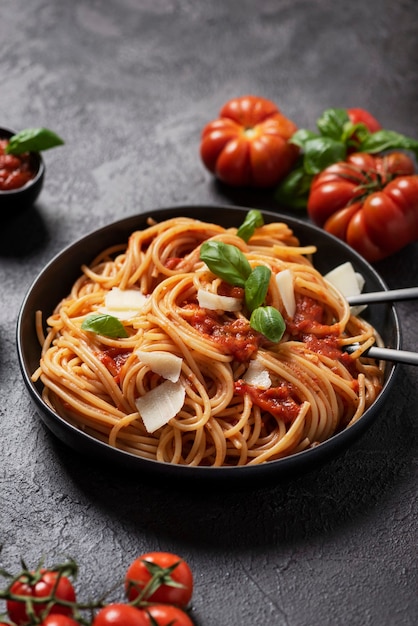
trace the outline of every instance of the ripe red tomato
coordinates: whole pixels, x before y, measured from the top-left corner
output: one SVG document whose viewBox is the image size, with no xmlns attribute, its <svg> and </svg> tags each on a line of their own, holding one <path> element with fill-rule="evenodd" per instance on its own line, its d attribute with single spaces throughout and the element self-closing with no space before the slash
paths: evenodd
<svg viewBox="0 0 418 626">
<path fill-rule="evenodd" d="M 361 123 L 365 125 L 368 130 L 372 133 L 376 132 L 382 129 L 382 127 L 376 118 L 367 111 L 361 108 L 351 108 L 347 109 L 347 113 L 350 120 L 353 124 Z"/>
<path fill-rule="evenodd" d="M 165 552 L 150 552 L 139 557 L 133 561 L 126 572 L 125 587 L 129 600 L 135 600 L 154 575 L 160 585 L 150 595 L 146 594 L 145 600 L 152 602 L 172 604 L 184 607 L 189 603 L 193 592 L 193 574 L 188 564 L 177 555 Z"/>
<path fill-rule="evenodd" d="M 115 603 L 107 606 L 99 611 L 93 619 L 92 626 L 150 626 L 150 621 L 145 611 L 144 611 L 133 606 L 121 603 Z"/>
<path fill-rule="evenodd" d="M 71 615 L 73 611 L 71 607 L 60 604 L 59 599 L 68 602 L 75 602 L 76 596 L 72 583 L 66 576 L 60 576 L 58 581 L 58 572 L 46 570 L 41 570 L 38 575 L 32 573 L 21 577 L 12 584 L 10 590 L 13 594 L 35 598 L 49 598 L 54 590 L 54 598 L 58 601 L 49 608 L 48 612 L 56 614 Z M 9 617 L 15 624 L 20 625 L 26 624 L 30 621 L 26 611 L 26 603 L 14 600 L 7 600 L 6 604 Z M 37 616 L 40 616 L 46 608 L 46 603 L 34 604 L 34 611 Z"/>
<path fill-rule="evenodd" d="M 151 615 L 157 626 L 193 626 L 193 623 L 189 616 L 182 610 L 178 607 L 166 604 L 159 605 L 151 605 L 144 610 L 150 615 Z"/>
<path fill-rule="evenodd" d="M 60 614 L 50 614 L 42 621 L 41 626 L 80 626 L 80 623 L 68 616 Z"/>
<path fill-rule="evenodd" d="M 287 142 L 297 129 L 296 125 L 282 114 L 273 102 L 264 98 L 249 95 L 230 100 L 220 109 L 219 118 L 206 125 L 202 131 L 200 153 L 203 162 L 207 169 L 225 183 L 236 186 L 273 187 L 289 173 L 299 154 L 299 148 Z"/>
<path fill-rule="evenodd" d="M 310 218 L 327 231 L 345 241 L 371 263 L 380 260 L 400 250 L 408 244 L 418 239 L 418 175 L 414 175 L 414 162 L 405 153 L 392 153 L 381 157 L 363 153 L 356 153 L 349 156 L 346 161 L 332 165 L 316 176 L 312 183 L 307 207 Z"/>
</svg>

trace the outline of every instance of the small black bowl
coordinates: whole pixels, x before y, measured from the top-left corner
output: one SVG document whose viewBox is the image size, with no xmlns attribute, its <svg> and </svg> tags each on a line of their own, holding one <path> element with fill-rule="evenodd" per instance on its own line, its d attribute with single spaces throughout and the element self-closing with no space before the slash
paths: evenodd
<svg viewBox="0 0 418 626">
<path fill-rule="evenodd" d="M 31 207 L 36 201 L 42 189 L 45 175 L 45 166 L 43 158 L 39 152 L 30 152 L 31 168 L 36 175 L 23 186 L 19 188 L 11 190 L 0 190 L 0 211 L 1 219 L 9 219 Z M 0 128 L 0 139 L 9 139 L 17 133 L 10 129 Z"/>
<path fill-rule="evenodd" d="M 377 399 L 353 425 L 314 447 L 293 455 L 259 465 L 235 467 L 193 467 L 169 464 L 141 458 L 102 442 L 77 428 L 55 413 L 42 399 L 42 382 L 32 382 L 31 375 L 39 366 L 40 348 L 35 329 L 35 313 L 42 309 L 44 318 L 50 314 L 60 300 L 68 294 L 74 282 L 81 274 L 81 265 L 90 263 L 102 250 L 111 245 L 125 243 L 133 231 L 146 228 L 149 216 L 158 221 L 183 216 L 219 224 L 225 227 L 240 226 L 249 209 L 229 206 L 199 206 L 166 208 L 126 218 L 99 229 L 85 236 L 66 248 L 49 262 L 30 287 L 20 310 L 17 326 L 17 344 L 20 367 L 29 393 L 45 424 L 57 437 L 71 448 L 110 467 L 150 474 L 165 481 L 173 479 L 177 485 L 205 482 L 222 485 L 226 480 L 240 486 L 265 484 L 272 481 L 283 481 L 319 467 L 351 446 L 379 415 L 390 397 L 390 391 L 398 365 L 387 362 L 383 389 Z M 323 274 L 344 262 L 350 261 L 356 271 L 362 274 L 365 279 L 364 291 L 380 291 L 388 288 L 370 264 L 343 242 L 307 222 L 268 211 L 262 211 L 265 222 L 283 221 L 290 227 L 303 245 L 315 244 L 318 250 L 314 257 L 315 267 Z M 367 319 L 378 331 L 387 347 L 398 349 L 400 345 L 400 331 L 396 309 L 388 302 L 370 305 L 367 311 Z"/>
</svg>

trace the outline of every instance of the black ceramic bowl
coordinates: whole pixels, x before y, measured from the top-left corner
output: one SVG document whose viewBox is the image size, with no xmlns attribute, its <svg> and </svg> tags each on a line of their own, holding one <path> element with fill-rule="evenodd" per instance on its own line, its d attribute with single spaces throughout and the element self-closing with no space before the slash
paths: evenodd
<svg viewBox="0 0 418 626">
<path fill-rule="evenodd" d="M 80 239 L 62 251 L 49 263 L 32 284 L 22 305 L 18 319 L 17 330 L 18 354 L 23 377 L 31 397 L 47 427 L 61 440 L 77 451 L 114 466 L 144 472 L 150 472 L 156 477 L 173 478 L 181 482 L 185 479 L 219 481 L 236 478 L 241 485 L 284 479 L 317 467 L 348 448 L 371 424 L 379 414 L 388 397 L 397 365 L 388 363 L 383 390 L 376 401 L 355 424 L 315 447 L 285 458 L 254 466 L 212 468 L 180 466 L 143 459 L 129 453 L 114 448 L 93 438 L 67 422 L 48 407 L 43 401 L 41 395 L 41 383 L 34 384 L 30 377 L 39 364 L 40 349 L 35 330 L 35 312 L 40 309 L 48 316 L 62 298 L 68 294 L 73 283 L 79 277 L 81 264 L 91 262 L 98 253 L 110 245 L 127 242 L 130 232 L 147 227 L 146 220 L 150 216 L 159 221 L 177 216 L 186 216 L 220 224 L 226 227 L 239 226 L 247 213 L 247 208 L 215 206 L 190 206 L 163 209 L 127 218 L 104 227 Z M 377 291 L 386 289 L 386 285 L 372 267 L 353 250 L 337 239 L 311 224 L 272 212 L 264 212 L 265 222 L 284 221 L 290 226 L 303 244 L 315 244 L 318 249 L 314 261 L 319 271 L 325 273 L 342 262 L 351 261 L 355 269 L 363 275 L 366 281 L 364 291 Z M 400 348 L 400 332 L 396 311 L 391 305 L 384 303 L 370 306 L 367 312 L 368 319 L 379 331 L 387 347 Z"/>
<path fill-rule="evenodd" d="M 42 189 L 44 180 L 45 170 L 45 165 L 42 156 L 38 151 L 30 153 L 31 168 L 36 175 L 23 186 L 19 188 L 11 190 L 0 190 L 0 211 L 1 219 L 9 219 L 27 209 L 33 205 L 37 199 Z M 0 139 L 8 139 L 16 133 L 12 129 L 0 128 Z"/>
</svg>

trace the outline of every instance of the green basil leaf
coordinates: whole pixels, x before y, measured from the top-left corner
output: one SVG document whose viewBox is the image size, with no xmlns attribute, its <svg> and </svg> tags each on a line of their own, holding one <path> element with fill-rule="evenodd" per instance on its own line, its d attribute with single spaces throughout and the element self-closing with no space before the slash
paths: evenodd
<svg viewBox="0 0 418 626">
<path fill-rule="evenodd" d="M 298 209 L 305 209 L 306 207 L 313 176 L 306 173 L 303 167 L 298 167 L 289 173 L 281 182 L 275 191 L 275 199 L 281 206 L 290 207 Z"/>
<path fill-rule="evenodd" d="M 280 312 L 275 308 L 271 306 L 264 307 L 259 307 L 252 312 L 250 319 L 250 326 L 255 330 L 261 333 L 269 340 L 276 343 L 280 341 L 285 331 L 286 326 L 283 318 Z"/>
<path fill-rule="evenodd" d="M 305 172 L 312 175 L 317 174 L 332 164 L 341 161 L 345 160 L 347 150 L 345 145 L 342 141 L 338 141 L 329 137 L 321 137 L 310 140 L 305 144 L 304 165 Z"/>
<path fill-rule="evenodd" d="M 305 129 L 298 129 L 292 136 L 289 140 L 289 143 L 296 145 L 303 149 L 306 143 L 311 140 L 318 137 L 318 134 L 312 131 Z"/>
<path fill-rule="evenodd" d="M 400 149 L 411 150 L 418 156 L 418 141 L 404 136 L 394 131 L 386 130 L 380 130 L 370 134 L 361 142 L 359 149 L 361 152 L 377 153 L 392 149 Z"/>
<path fill-rule="evenodd" d="M 11 137 L 7 146 L 5 152 L 9 154 L 20 154 L 26 152 L 39 152 L 64 144 L 64 141 L 56 134 L 52 131 L 45 128 L 24 129 Z"/>
<path fill-rule="evenodd" d="M 344 126 L 343 133 L 341 139 L 345 144 L 348 147 L 354 148 L 357 151 L 361 142 L 365 141 L 367 137 L 371 134 L 367 127 L 361 122 L 354 124 L 349 120 Z"/>
<path fill-rule="evenodd" d="M 83 322 L 81 328 L 88 331 L 111 338 L 125 338 L 129 336 L 124 326 L 116 317 L 106 314 L 92 314 L 87 316 Z"/>
<path fill-rule="evenodd" d="M 200 259 L 205 262 L 211 271 L 216 275 L 232 285 L 243 287 L 245 286 L 245 282 L 251 272 L 251 267 L 245 255 L 235 246 L 218 241 L 207 241 L 202 244 L 200 252 Z"/>
<path fill-rule="evenodd" d="M 328 137 L 338 141 L 341 141 L 344 129 L 344 125 L 350 120 L 346 109 L 331 108 L 324 111 L 321 116 L 317 121 L 317 126 L 322 136 Z"/>
<path fill-rule="evenodd" d="M 265 223 L 262 215 L 260 211 L 255 209 L 253 209 L 248 212 L 244 221 L 237 231 L 237 235 L 241 238 L 246 242 L 250 239 L 254 232 L 256 228 L 261 226 Z"/>
<path fill-rule="evenodd" d="M 262 305 L 266 297 L 271 275 L 271 270 L 267 266 L 261 265 L 255 267 L 245 282 L 245 300 L 247 308 L 251 311 Z"/>
</svg>

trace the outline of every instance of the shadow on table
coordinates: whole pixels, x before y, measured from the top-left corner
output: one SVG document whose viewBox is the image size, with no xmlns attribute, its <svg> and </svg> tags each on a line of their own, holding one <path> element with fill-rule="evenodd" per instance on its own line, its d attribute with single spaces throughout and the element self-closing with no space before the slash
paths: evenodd
<svg viewBox="0 0 418 626">
<path fill-rule="evenodd" d="M 275 198 L 275 189 L 265 189 L 246 187 L 235 187 L 227 185 L 215 179 L 211 183 L 214 196 L 218 196 L 220 204 L 228 204 L 242 207 L 255 208 L 262 210 L 266 210 L 282 214 L 288 214 L 294 218 L 307 218 L 307 214 L 305 209 L 288 209 L 279 205 Z"/>
<path fill-rule="evenodd" d="M 65 447 L 58 443 L 60 460 L 71 479 L 93 504 L 111 517 L 118 518 L 134 537 L 136 532 L 158 536 L 161 541 L 173 539 L 182 543 L 209 547 L 214 550 L 276 545 L 287 542 L 301 541 L 312 536 L 333 531 L 369 514 L 375 506 L 390 495 L 408 475 L 417 446 L 411 435 L 413 428 L 411 412 L 403 414 L 403 407 L 411 401 L 413 381 L 406 370 L 398 391 L 396 408 L 390 407 L 355 445 L 342 456 L 314 471 L 281 484 L 237 489 L 232 485 L 217 483 L 214 489 L 205 483 L 197 486 L 165 484 L 153 481 L 152 477 L 104 467 L 77 457 Z"/>
<path fill-rule="evenodd" d="M 27 256 L 43 246 L 48 238 L 48 233 L 41 214 L 38 210 L 36 204 L 34 206 L 21 213 L 9 216 L 3 222 L 0 231 L 0 258 L 12 257 L 17 258 Z"/>
</svg>

